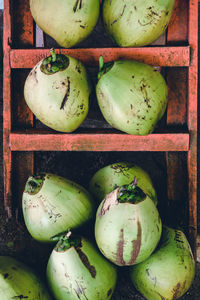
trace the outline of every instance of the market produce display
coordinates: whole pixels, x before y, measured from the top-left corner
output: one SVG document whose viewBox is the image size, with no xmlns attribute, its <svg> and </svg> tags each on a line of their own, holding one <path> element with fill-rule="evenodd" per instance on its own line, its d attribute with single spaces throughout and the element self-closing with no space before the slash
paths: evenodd
<svg viewBox="0 0 200 300">
<path fill-rule="evenodd" d="M 139 166 L 128 162 L 117 162 L 119 163 L 114 163 L 106 166 L 96 172 L 91 179 L 89 185 L 89 189 L 99 204 L 106 196 L 108 194 L 114 190 L 115 188 L 126 184 L 130 184 L 133 180 L 134 177 L 137 182 L 137 186 L 143 190 L 145 194 L 147 194 L 153 201 L 157 206 L 157 194 L 150 177 L 148 173 Z"/>
<path fill-rule="evenodd" d="M 49 286 L 57 300 L 96 299 L 110 299 L 113 293 L 116 284 L 117 274 L 116 268 L 103 257 L 92 243 L 82 237 L 72 236 L 70 231 L 64 236 L 62 237 L 52 252 L 47 265 L 47 277 L 49 284 Z"/>
<path fill-rule="evenodd" d="M 115 264 L 121 266 L 133 265 L 143 261 L 150 256 L 155 249 L 160 239 L 162 227 L 160 216 L 153 201 L 136 185 L 135 181 L 127 185 L 117 188 L 112 192 L 107 195 L 105 199 L 101 203 L 96 213 L 95 234 L 96 242 L 101 252 L 111 261 Z"/>
<path fill-rule="evenodd" d="M 69 229 L 73 229 L 79 227 L 92 219 L 94 212 L 94 205 L 92 196 L 81 186 L 69 180 L 54 174 L 45 173 L 43 174 L 39 174 L 35 176 L 30 176 L 27 181 L 23 195 L 22 204 L 24 219 L 29 233 L 37 240 L 43 242 L 52 242 L 52 238 L 58 234 Z"/>
<path fill-rule="evenodd" d="M 32 269 L 27 266 L 23 263 L 11 257 L 7 256 L 0 256 L 0 299 L 3 300 L 19 299 L 40 300 L 53 300 L 41 280 Z"/>
<path fill-rule="evenodd" d="M 186 238 L 182 231 L 163 226 L 163 230 L 160 243 L 153 255 L 143 262 L 130 268 L 130 275 L 134 285 L 148 300 L 158 300 L 162 299 L 173 300 L 180 298 L 190 287 L 195 275 L 195 262 L 190 247 Z"/>
<path fill-rule="evenodd" d="M 31 110 L 39 120 L 47 126 L 55 130 L 63 132 L 71 132 L 77 129 L 85 119 L 88 113 L 89 107 L 89 100 L 91 89 L 91 85 L 85 68 L 81 62 L 69 56 L 61 54 L 56 54 L 52 48 L 51 52 L 51 56 L 41 60 L 30 72 L 25 82 L 24 89 L 24 97 L 27 104 Z"/>
<path fill-rule="evenodd" d="M 31 175 L 27 180 L 22 197 L 22 211 L 26 228 L 35 242 L 48 243 L 53 249 L 47 258 L 46 273 L 48 292 L 39 277 L 28 267 L 9 256 L 0 256 L 0 299 L 61 300 L 108 300 L 112 298 L 117 282 L 117 272 L 122 269 L 129 274 L 130 280 L 138 291 L 148 300 L 176 300 L 187 292 L 193 281 L 195 274 L 195 261 L 186 237 L 182 231 L 164 226 L 157 207 L 159 200 L 150 175 L 138 165 L 127 162 L 115 162 L 95 171 L 92 178 L 88 178 L 88 190 L 75 182 L 52 173 L 43 173 Z M 133 60 L 117 60 L 104 63 L 104 59 L 100 55 L 96 87 L 97 103 L 104 118 L 112 127 L 128 134 L 137 135 L 147 135 L 152 133 L 165 113 L 168 101 L 168 88 L 162 73 L 155 67 Z M 61 54 L 61 50 L 50 49 L 50 55 L 38 62 L 30 72 L 24 83 L 24 99 L 36 118 L 51 129 L 69 134 L 79 128 L 87 116 L 90 108 L 89 100 L 92 89 L 91 80 L 82 62 L 69 55 Z M 118 46 L 127 47 L 135 47 L 149 45 L 159 37 L 167 29 L 173 10 L 175 0 L 134 0 L 103 0 L 102 5 L 102 14 L 105 30 Z M 37 25 L 57 42 L 60 47 L 70 48 L 78 44 L 89 36 L 98 21 L 100 10 L 100 0 L 30 0 L 30 10 Z M 92 235 L 91 241 L 84 237 L 83 231 Z"/>
<path fill-rule="evenodd" d="M 166 30 L 170 20 L 173 11 L 174 5 L 175 0 L 158 0 L 160 1 L 152 0 L 137 0 L 133 1 L 127 0 L 105 0 L 103 3 L 103 18 L 105 29 L 110 37 L 121 47 L 136 47 L 148 45 L 158 39 Z"/>
<path fill-rule="evenodd" d="M 166 109 L 168 98 L 168 89 L 164 78 L 156 69 L 146 64 L 131 60 L 119 60 L 114 62 L 104 63 L 102 57 L 100 57 L 99 64 L 99 79 L 96 88 L 97 100 L 102 113 L 107 122 L 113 127 L 127 133 L 137 135 L 147 135 L 153 132 L 157 123 L 162 117 Z"/>
<path fill-rule="evenodd" d="M 30 7 L 32 15 L 35 21 L 43 31 L 49 35 L 56 40 L 59 45 L 63 47 L 68 48 L 72 47 L 79 43 L 83 40 L 86 39 L 93 30 L 99 18 L 100 4 L 100 0 L 89 0 L 85 1 L 79 0 L 56 0 L 58 1 L 50 0 L 30 0 Z"/>
</svg>

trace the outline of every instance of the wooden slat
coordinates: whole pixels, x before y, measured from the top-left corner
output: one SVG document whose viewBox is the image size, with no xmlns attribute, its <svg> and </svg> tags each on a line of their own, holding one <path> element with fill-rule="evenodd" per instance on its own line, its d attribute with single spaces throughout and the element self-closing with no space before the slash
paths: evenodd
<svg viewBox="0 0 200 300">
<path fill-rule="evenodd" d="M 12 29 L 13 43 L 13 47 L 16 48 L 33 47 L 34 42 L 33 25 L 33 19 L 30 10 L 29 0 L 13 0 L 15 1 L 11 1 L 12 17 Z"/>
<path fill-rule="evenodd" d="M 188 74 L 188 70 L 184 68 L 168 68 L 166 71 L 166 79 L 168 87 L 169 92 L 168 97 L 167 120 L 167 124 L 170 125 L 183 125 L 187 123 L 187 88 Z"/>
<path fill-rule="evenodd" d="M 87 65 L 92 66 L 98 65 L 99 56 L 102 55 L 105 62 L 110 61 L 121 59 L 134 59 L 151 65 L 158 66 L 189 66 L 190 62 L 190 49 L 187 45 L 183 47 L 155 47 L 133 48 L 116 48 L 76 49 L 56 49 L 56 53 L 62 53 L 74 57 L 78 59 Z M 50 55 L 49 49 L 13 49 L 10 54 L 11 68 L 32 68 L 42 59 Z"/>
<path fill-rule="evenodd" d="M 189 200 L 189 224 L 190 242 L 196 256 L 196 251 L 197 225 L 197 110 L 197 105 L 198 93 L 197 95 L 198 88 L 197 83 L 198 85 L 198 25 L 198 0 L 190 0 L 189 5 L 189 43 L 191 46 L 191 65 L 189 69 L 188 79 L 189 83 L 188 90 L 188 127 L 190 135 L 190 149 L 188 153 L 188 178 Z"/>
<path fill-rule="evenodd" d="M 5 0 L 4 3 L 4 106 L 3 117 L 4 139 L 3 143 L 4 145 L 4 202 L 5 207 L 8 212 L 8 216 L 11 217 L 21 201 L 16 203 L 15 199 L 21 199 L 21 194 L 24 187 L 24 183 L 28 175 L 33 172 L 34 163 L 33 162 L 33 152 L 26 153 L 22 156 L 16 155 L 14 162 L 9 143 L 9 137 L 12 126 L 25 127 L 33 125 L 33 115 L 27 107 L 24 101 L 23 94 L 23 89 L 18 88 L 15 92 L 12 103 L 11 96 L 12 98 L 13 84 L 12 79 L 16 82 L 18 78 L 11 78 L 10 55 L 11 46 L 17 46 L 17 45 L 29 47 L 33 47 L 34 38 L 33 31 L 33 21 L 30 13 L 28 0 L 23 0 L 13 1 Z M 15 168 L 15 172 L 17 175 L 14 180 L 15 184 L 14 194 L 15 198 L 13 200 L 13 168 Z M 15 108 L 13 114 L 14 118 L 12 120 L 11 112 L 14 106 Z M 11 42 L 11 33 L 13 38 Z M 24 83 L 21 80 L 21 85 Z M 12 11 L 12 17 L 10 14 Z"/>
<path fill-rule="evenodd" d="M 11 33 L 11 24 L 10 9 L 10 5 L 9 1 L 4 1 L 4 32 L 3 36 L 4 66 L 3 77 L 4 75 L 3 90 L 3 100 L 4 98 L 3 107 L 3 146 L 4 168 L 4 206 L 8 213 L 8 217 L 12 217 L 12 203 L 11 198 L 12 200 L 11 189 L 11 180 L 12 158 L 11 151 L 9 145 L 9 135 L 11 128 L 11 78 L 10 59 L 10 55 Z"/>
<path fill-rule="evenodd" d="M 64 134 L 56 133 L 44 133 L 36 132 L 32 133 L 30 131 L 25 133 L 21 132 L 11 133 L 10 138 L 10 146 L 12 151 L 188 151 L 189 147 L 189 135 L 186 133 L 162 134 L 151 134 L 147 136 L 139 136 L 116 133 L 89 133 Z"/>
<path fill-rule="evenodd" d="M 177 43 L 179 44 L 188 41 L 188 19 L 189 1 L 187 0 L 176 0 L 175 3 L 174 9 L 168 28 L 167 39 L 170 44 Z"/>
</svg>

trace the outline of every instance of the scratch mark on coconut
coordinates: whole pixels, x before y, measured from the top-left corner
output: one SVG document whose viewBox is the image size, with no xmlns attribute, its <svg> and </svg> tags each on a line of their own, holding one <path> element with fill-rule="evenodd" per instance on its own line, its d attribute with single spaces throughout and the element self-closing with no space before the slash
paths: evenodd
<svg viewBox="0 0 200 300">
<path fill-rule="evenodd" d="M 156 286 L 157 280 L 156 276 L 152 276 L 150 272 L 150 269 L 146 269 L 146 273 L 147 275 L 150 279 L 151 280 L 154 282 L 154 288 Z"/>
<path fill-rule="evenodd" d="M 116 174 L 122 173 L 122 175 L 127 176 L 125 177 L 129 178 L 129 176 L 126 172 L 130 171 L 128 170 L 135 166 L 134 164 L 130 164 L 130 166 L 124 166 L 120 164 L 117 165 L 111 165 L 111 169 L 114 169 Z M 132 104 L 131 105 L 132 107 Z"/>
<path fill-rule="evenodd" d="M 121 13 L 118 18 L 114 20 L 111 24 L 111 26 L 120 20 L 124 13 L 126 6 L 126 4 L 125 4 Z"/>
<path fill-rule="evenodd" d="M 78 299 L 82 299 L 83 298 L 79 295 L 83 295 L 86 300 L 89 300 L 85 294 L 85 292 L 86 288 L 84 288 L 76 281 L 78 280 L 75 281 L 77 285 L 77 289 L 74 289 L 75 292 L 78 298 Z"/>
<path fill-rule="evenodd" d="M 64 107 L 67 101 L 70 94 L 70 79 L 71 78 L 67 77 L 67 88 L 66 93 L 62 101 L 60 108 L 61 109 L 59 110 L 64 109 Z"/>
<path fill-rule="evenodd" d="M 106 196 L 104 200 L 100 211 L 99 214 L 100 217 L 104 215 L 107 211 L 109 211 L 110 208 L 118 204 L 118 199 L 117 201 L 118 196 L 119 188 L 116 188 L 115 190 L 108 194 Z"/>
<path fill-rule="evenodd" d="M 119 241 L 117 245 L 117 258 L 116 263 L 119 265 L 126 265 L 126 263 L 123 258 L 123 254 L 124 242 L 124 229 L 121 229 L 120 232 L 120 236 Z"/>
<path fill-rule="evenodd" d="M 81 249 L 78 247 L 77 246 L 76 250 L 81 260 L 84 265 L 89 271 L 93 279 L 94 278 L 96 277 L 96 270 L 94 266 L 90 264 L 90 263 L 88 259 L 88 258 L 85 253 L 83 253 Z"/>
<path fill-rule="evenodd" d="M 129 260 L 129 265 L 135 264 L 134 263 L 138 256 L 140 251 L 141 245 L 141 237 L 142 233 L 141 224 L 139 220 L 137 222 L 138 231 L 137 234 L 137 239 L 132 241 L 133 249 L 130 261 Z"/>
<path fill-rule="evenodd" d="M 83 8 L 82 7 L 82 0 L 76 0 L 73 8 L 74 13 L 79 9 Z M 79 7 L 78 8 L 78 6 L 79 6 Z"/>
</svg>

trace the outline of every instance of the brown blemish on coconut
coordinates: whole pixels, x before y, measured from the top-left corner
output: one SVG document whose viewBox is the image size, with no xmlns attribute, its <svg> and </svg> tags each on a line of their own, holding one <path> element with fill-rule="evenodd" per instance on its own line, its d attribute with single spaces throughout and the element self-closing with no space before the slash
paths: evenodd
<svg viewBox="0 0 200 300">
<path fill-rule="evenodd" d="M 110 288 L 107 293 L 108 298 L 110 296 L 112 292 L 112 288 Z"/>
<path fill-rule="evenodd" d="M 79 9 L 83 8 L 82 7 L 82 0 L 76 0 L 73 8 L 74 13 Z"/>
<path fill-rule="evenodd" d="M 84 265 L 88 270 L 90 273 L 93 279 L 94 278 L 96 277 L 96 270 L 94 266 L 90 264 L 89 260 L 85 253 L 80 249 L 82 248 L 77 247 L 76 250 L 79 256 L 79 257 Z"/>
<path fill-rule="evenodd" d="M 129 264 L 130 265 L 134 264 L 134 263 L 136 260 L 139 254 L 141 246 L 141 237 L 142 233 L 141 224 L 139 220 L 137 222 L 138 231 L 137 234 L 137 239 L 132 241 L 133 250 L 132 253 L 131 258 Z"/>
<path fill-rule="evenodd" d="M 64 97 L 61 104 L 60 109 L 64 109 L 64 107 L 67 101 L 70 94 L 70 80 L 68 76 L 67 79 L 67 89 Z"/>
<path fill-rule="evenodd" d="M 99 215 L 100 217 L 104 215 L 106 212 L 110 210 L 110 208 L 118 204 L 118 196 L 119 188 L 116 188 L 115 190 L 108 194 L 107 195 L 104 200 L 102 204 L 102 206 L 100 210 Z"/>
<path fill-rule="evenodd" d="M 117 258 L 116 263 L 119 265 L 126 265 L 126 264 L 123 258 L 124 241 L 124 229 L 121 229 L 120 232 L 119 243 L 118 241 L 117 248 Z"/>
<path fill-rule="evenodd" d="M 114 20 L 111 24 L 111 26 L 116 23 L 116 22 L 120 20 L 120 19 L 123 15 L 126 7 L 126 3 L 123 7 L 122 11 L 118 18 Z"/>
<path fill-rule="evenodd" d="M 174 286 L 173 292 L 174 294 L 172 300 L 174 300 L 178 298 L 179 296 L 179 294 L 181 286 L 180 282 L 179 281 L 175 287 Z"/>
</svg>

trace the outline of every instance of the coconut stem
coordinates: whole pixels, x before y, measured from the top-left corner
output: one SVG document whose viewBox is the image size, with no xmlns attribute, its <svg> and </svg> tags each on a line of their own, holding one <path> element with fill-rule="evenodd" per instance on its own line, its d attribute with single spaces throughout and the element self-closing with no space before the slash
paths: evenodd
<svg viewBox="0 0 200 300">
<path fill-rule="evenodd" d="M 121 203 L 130 203 L 134 204 L 138 203 L 142 201 L 146 198 L 146 194 L 137 186 L 137 181 L 135 177 L 134 176 L 134 181 L 127 185 L 122 185 L 124 186 L 120 187 L 118 197 L 118 202 Z"/>
<path fill-rule="evenodd" d="M 73 236 L 71 231 L 69 230 L 68 232 L 63 235 L 59 237 L 59 240 L 57 244 L 54 249 L 55 251 L 59 252 L 63 252 L 72 247 L 80 247 L 81 245 L 81 238 L 76 236 Z M 55 241 L 55 238 L 54 239 Z"/>
<path fill-rule="evenodd" d="M 65 70 L 69 65 L 69 58 L 65 55 L 60 54 L 56 54 L 56 53 L 53 47 L 50 51 L 51 56 L 48 57 L 43 60 L 40 68 L 42 72 L 48 75 L 50 75 L 56 73 L 56 72 Z"/>
<path fill-rule="evenodd" d="M 52 62 L 55 62 L 56 60 L 56 53 L 54 48 L 51 48 L 50 51 L 52 58 Z"/>
<path fill-rule="evenodd" d="M 107 73 L 112 67 L 114 63 L 115 62 L 110 62 L 104 63 L 103 57 L 101 55 L 99 58 L 99 65 L 98 80 L 99 80 L 103 74 Z"/>
<path fill-rule="evenodd" d="M 40 190 L 44 181 L 44 176 L 42 175 L 38 175 L 34 176 L 30 176 L 27 181 L 25 188 L 25 192 L 29 193 L 30 194 L 37 194 Z"/>
</svg>

